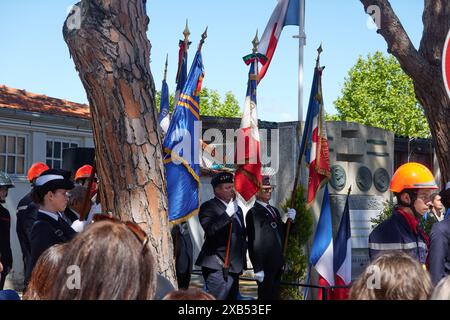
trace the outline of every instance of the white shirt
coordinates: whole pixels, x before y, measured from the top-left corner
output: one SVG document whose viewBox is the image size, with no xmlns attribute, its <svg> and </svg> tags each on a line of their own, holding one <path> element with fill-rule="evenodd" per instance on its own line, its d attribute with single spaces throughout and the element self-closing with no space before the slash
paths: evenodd
<svg viewBox="0 0 450 320">
<path fill-rule="evenodd" d="M 272 213 L 269 209 L 268 206 L 271 204 L 263 202 L 259 200 L 256 200 L 256 202 L 263 206 L 263 207 L 267 209 L 267 212 L 268 210 L 271 215 L 272 215 Z M 273 210 L 275 214 L 277 213 L 275 212 L 277 211 Z"/>
<path fill-rule="evenodd" d="M 62 217 L 61 216 L 59 212 L 57 213 L 56 213 L 45 211 L 41 209 L 39 209 L 39 212 L 41 212 L 52 218 L 56 221 L 58 221 L 58 218 Z"/>
</svg>

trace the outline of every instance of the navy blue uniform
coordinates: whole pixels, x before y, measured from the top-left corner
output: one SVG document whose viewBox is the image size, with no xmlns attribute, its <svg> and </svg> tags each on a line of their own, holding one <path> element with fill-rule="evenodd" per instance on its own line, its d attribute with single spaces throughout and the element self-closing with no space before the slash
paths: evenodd
<svg viewBox="0 0 450 320">
<path fill-rule="evenodd" d="M 450 274 L 450 220 L 444 220 L 444 221 L 434 224 L 431 231 L 431 240 L 429 257 L 430 273 L 434 286 L 444 277 Z"/>
<path fill-rule="evenodd" d="M 205 234 L 205 240 L 196 262 L 196 265 L 201 266 L 203 275 L 209 292 L 219 300 L 230 299 L 236 299 L 239 287 L 239 277 L 246 265 L 246 254 L 247 246 L 245 225 L 241 208 L 231 217 L 227 216 L 225 204 L 215 197 L 201 205 L 199 213 L 199 219 Z M 230 223 L 232 223 L 232 233 L 229 257 L 229 275 L 226 280 L 223 274 L 223 267 L 225 260 L 228 236 Z"/>
<path fill-rule="evenodd" d="M 46 214 L 39 211 L 37 214 L 37 219 L 32 228 L 31 235 L 31 258 L 30 267 L 26 275 L 27 283 L 31 275 L 32 270 L 41 254 L 50 247 L 56 244 L 68 242 L 76 235 L 76 232 L 60 217 L 56 220 Z"/>
<path fill-rule="evenodd" d="M 30 240 L 32 227 L 36 219 L 38 208 L 34 202 L 32 202 L 32 197 L 30 192 L 21 199 L 18 204 L 17 208 L 17 212 L 16 231 L 22 251 L 22 255 L 24 267 L 24 275 L 26 275 L 28 271 L 26 270 L 30 267 L 31 255 L 31 245 Z M 25 281 L 25 287 L 27 284 Z"/>
<path fill-rule="evenodd" d="M 420 230 L 412 230 L 406 219 L 406 218 L 395 210 L 391 217 L 381 223 L 373 230 L 369 236 L 369 256 L 372 261 L 374 259 L 379 255 L 386 252 L 395 251 L 402 251 L 408 254 L 425 266 L 428 252 L 427 241 Z"/>
</svg>

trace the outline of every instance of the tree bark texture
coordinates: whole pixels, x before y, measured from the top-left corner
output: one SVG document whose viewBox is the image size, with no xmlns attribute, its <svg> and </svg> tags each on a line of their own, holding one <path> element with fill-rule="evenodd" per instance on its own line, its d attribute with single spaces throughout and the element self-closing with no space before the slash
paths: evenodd
<svg viewBox="0 0 450 320">
<path fill-rule="evenodd" d="M 388 46 L 388 52 L 395 56 L 403 69 L 413 81 L 416 97 L 423 108 L 429 124 L 442 177 L 441 184 L 450 180 L 450 99 L 446 92 L 442 71 L 442 56 L 446 37 L 450 27 L 450 2 L 446 0 L 425 0 L 422 19 L 424 28 L 419 50 L 415 48 L 390 4 L 388 0 L 360 0 L 367 12 L 368 7 L 372 5 L 379 7 L 381 17 L 379 33 L 383 36 Z"/>
<path fill-rule="evenodd" d="M 75 6 L 79 12 L 79 24 L 77 28 L 70 27 L 69 20 L 74 18 L 69 15 L 63 28 L 63 34 L 88 97 L 91 111 L 97 166 L 102 192 L 102 209 L 112 211 L 113 215 L 123 220 L 130 220 L 140 224 L 149 236 L 157 262 L 159 271 L 175 284 L 175 278 L 172 241 L 170 234 L 167 212 L 168 207 L 160 136 L 158 131 L 155 104 L 155 90 L 150 68 L 150 50 L 151 46 L 146 34 L 149 20 L 146 13 L 146 0 L 83 0 Z"/>
</svg>

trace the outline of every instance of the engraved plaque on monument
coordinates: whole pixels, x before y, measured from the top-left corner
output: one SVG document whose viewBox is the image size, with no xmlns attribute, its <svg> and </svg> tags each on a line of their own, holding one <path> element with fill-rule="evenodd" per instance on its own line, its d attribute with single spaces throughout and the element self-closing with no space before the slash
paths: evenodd
<svg viewBox="0 0 450 320">
<path fill-rule="evenodd" d="M 358 169 L 356 179 L 356 183 L 359 189 L 364 192 L 369 191 L 372 185 L 372 175 L 370 169 L 365 166 L 362 166 Z"/>
<path fill-rule="evenodd" d="M 338 191 L 340 191 L 344 188 L 346 184 L 346 180 L 347 180 L 345 171 L 343 167 L 339 165 L 335 165 L 331 166 L 331 176 L 330 183 L 333 188 Z"/>
</svg>

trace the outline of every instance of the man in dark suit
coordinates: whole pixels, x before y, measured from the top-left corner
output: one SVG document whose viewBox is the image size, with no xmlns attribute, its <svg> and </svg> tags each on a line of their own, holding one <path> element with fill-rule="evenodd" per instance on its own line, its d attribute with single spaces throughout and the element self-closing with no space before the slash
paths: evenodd
<svg viewBox="0 0 450 320">
<path fill-rule="evenodd" d="M 14 188 L 14 185 L 10 177 L 4 172 L 0 172 L 0 261 L 3 265 L 3 269 L 0 274 L 0 290 L 3 290 L 3 288 L 7 275 L 12 268 L 13 260 L 10 242 L 10 231 L 11 221 L 9 211 L 1 204 L 5 203 L 9 188 Z"/>
<path fill-rule="evenodd" d="M 202 272 L 208 292 L 214 296 L 217 300 L 232 300 L 236 299 L 239 291 L 239 276 L 245 267 L 247 246 L 246 241 L 246 233 L 243 215 L 235 199 L 235 195 L 233 181 L 233 176 L 231 173 L 223 172 L 214 176 L 211 181 L 214 190 L 215 198 L 205 202 L 201 205 L 199 213 L 199 219 L 205 234 L 205 240 L 195 265 L 202 266 Z M 230 250 L 227 252 L 228 242 Z M 231 229 L 231 239 L 229 237 Z"/>
<path fill-rule="evenodd" d="M 173 241 L 175 256 L 175 262 L 177 281 L 178 285 L 178 289 L 188 289 L 190 282 L 192 269 L 193 255 L 193 246 L 189 232 L 187 222 L 183 222 L 172 227 L 171 233 Z"/>
<path fill-rule="evenodd" d="M 430 242 L 429 261 L 430 276 L 435 286 L 441 279 L 450 274 L 450 218 L 441 222 L 434 224 L 431 230 Z"/>
<path fill-rule="evenodd" d="M 249 211 L 246 216 L 249 255 L 253 266 L 258 286 L 258 299 L 263 300 L 270 300 L 279 299 L 279 293 L 282 270 L 284 262 L 283 252 L 284 234 L 284 226 L 279 211 L 269 203 L 273 189 L 271 185 L 269 176 L 263 176 L 263 182 L 262 187 L 256 196 L 256 201 L 254 205 Z M 296 213 L 294 209 L 288 209 L 288 219 L 295 220 Z"/>
<path fill-rule="evenodd" d="M 450 220 L 448 217 L 444 220 L 434 224 L 431 230 L 429 258 L 429 270 L 434 286 L 444 277 L 450 275 Z M 445 189 L 440 192 L 441 200 L 448 212 L 450 209 L 450 181 L 446 185 Z"/>
<path fill-rule="evenodd" d="M 55 244 L 68 242 L 76 235 L 76 231 L 63 219 L 62 214 L 67 207 L 68 199 L 67 191 L 73 189 L 74 185 L 70 179 L 70 172 L 62 170 L 50 169 L 41 174 L 36 180 L 33 190 L 33 200 L 39 207 L 37 214 L 37 219 L 32 228 L 30 237 L 31 245 L 31 255 L 30 266 L 27 271 L 26 277 L 26 281 L 29 280 L 33 268 L 41 254 L 47 249 Z"/>
</svg>

